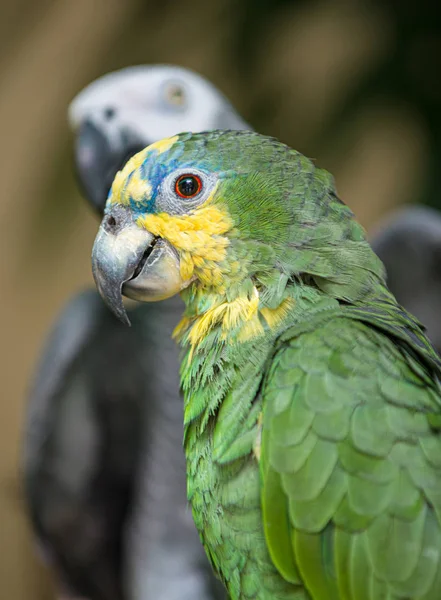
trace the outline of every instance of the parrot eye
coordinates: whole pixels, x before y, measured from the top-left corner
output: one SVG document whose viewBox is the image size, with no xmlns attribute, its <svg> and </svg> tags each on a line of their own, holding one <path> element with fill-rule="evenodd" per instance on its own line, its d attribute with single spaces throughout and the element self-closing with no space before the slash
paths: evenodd
<svg viewBox="0 0 441 600">
<path fill-rule="evenodd" d="M 186 100 L 185 95 L 184 89 L 180 85 L 176 84 L 170 84 L 166 89 L 165 93 L 166 99 L 169 103 L 169 104 L 180 107 L 184 105 Z"/>
<path fill-rule="evenodd" d="M 159 210 L 173 214 L 185 214 L 205 202 L 216 185 L 217 179 L 215 174 L 205 172 L 194 167 L 188 165 L 171 171 L 160 185 L 156 203 Z"/>
<path fill-rule="evenodd" d="M 192 174 L 185 174 L 178 177 L 175 183 L 175 190 L 176 194 L 182 198 L 193 198 L 199 194 L 202 190 L 202 182 L 200 177 L 196 175 Z"/>
</svg>

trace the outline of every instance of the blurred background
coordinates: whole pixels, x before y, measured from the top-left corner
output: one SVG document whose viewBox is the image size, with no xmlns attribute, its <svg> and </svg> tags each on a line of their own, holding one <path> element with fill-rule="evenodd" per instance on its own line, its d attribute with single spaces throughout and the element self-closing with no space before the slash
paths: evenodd
<svg viewBox="0 0 441 600">
<path fill-rule="evenodd" d="M 133 64 L 172 63 L 196 70 L 222 90 L 248 122 L 262 133 L 271 134 L 313 158 L 334 173 L 340 194 L 369 231 L 386 212 L 406 202 L 441 204 L 439 165 L 441 161 L 441 10 L 431 0 L 307 0 L 0 0 L 0 245 L 0 333 L 0 360 L 2 391 L 0 403 L 0 580 L 9 600 L 46 600 L 51 597 L 49 581 L 34 552 L 19 490 L 20 433 L 29 379 L 43 340 L 56 314 L 73 293 L 92 284 L 90 253 L 98 222 L 79 195 L 72 167 L 71 140 L 66 117 L 68 102 L 87 84 L 104 73 Z"/>
</svg>

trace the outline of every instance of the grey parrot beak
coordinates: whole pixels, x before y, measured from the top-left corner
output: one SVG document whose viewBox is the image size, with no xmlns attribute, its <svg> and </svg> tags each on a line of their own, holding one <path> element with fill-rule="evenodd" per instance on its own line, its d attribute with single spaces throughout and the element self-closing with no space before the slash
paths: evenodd
<svg viewBox="0 0 441 600">
<path fill-rule="evenodd" d="M 112 141 L 111 145 L 104 129 L 87 119 L 80 126 L 76 135 L 74 149 L 74 159 L 77 175 L 85 196 L 101 216 L 103 215 L 109 190 L 116 174 L 132 156 L 149 144 L 142 143 L 126 133 L 119 131 Z"/>
<path fill-rule="evenodd" d="M 180 274 L 180 261 L 176 251 L 165 239 L 157 238 L 149 232 L 137 226 L 133 221 L 129 208 L 116 205 L 107 213 L 102 222 L 93 247 L 92 256 L 92 271 L 99 293 L 112 311 L 124 324 L 131 325 L 122 299 L 123 295 L 138 301 L 156 301 L 171 297 L 188 285 L 191 281 L 183 281 Z"/>
</svg>

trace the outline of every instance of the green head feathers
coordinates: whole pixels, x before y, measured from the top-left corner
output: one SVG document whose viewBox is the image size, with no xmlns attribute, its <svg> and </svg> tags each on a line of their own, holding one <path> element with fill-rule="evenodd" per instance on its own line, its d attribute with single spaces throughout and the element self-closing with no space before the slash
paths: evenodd
<svg viewBox="0 0 441 600">
<path fill-rule="evenodd" d="M 383 279 L 383 267 L 365 239 L 364 231 L 354 219 L 350 209 L 337 198 L 332 177 L 299 153 L 272 138 L 246 131 L 215 131 L 196 134 L 185 133 L 152 145 L 131 159 L 115 179 L 109 198 L 102 227 L 94 249 L 94 264 L 98 287 L 103 290 L 109 269 L 109 236 L 113 236 L 112 247 L 114 252 L 116 240 L 129 225 L 142 251 L 134 250 L 134 257 L 115 283 L 127 295 L 143 300 L 160 299 L 191 287 L 187 295 L 217 297 L 228 303 L 242 297 L 259 296 L 259 306 L 274 308 L 282 301 L 286 284 L 294 279 L 311 281 L 316 287 L 337 299 L 355 301 L 367 294 Z M 159 251 L 166 257 L 167 274 L 159 268 Z M 103 258 L 103 243 L 107 249 Z"/>
</svg>

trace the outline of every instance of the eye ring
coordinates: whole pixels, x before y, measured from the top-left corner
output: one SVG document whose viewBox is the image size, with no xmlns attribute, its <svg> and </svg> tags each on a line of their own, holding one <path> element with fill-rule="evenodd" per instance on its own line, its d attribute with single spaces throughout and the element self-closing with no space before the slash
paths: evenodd
<svg viewBox="0 0 441 600">
<path fill-rule="evenodd" d="M 193 198 L 200 194 L 203 188 L 202 181 L 200 177 L 192 173 L 189 173 L 180 175 L 176 180 L 174 188 L 176 193 L 180 198 L 189 199 Z"/>
</svg>

